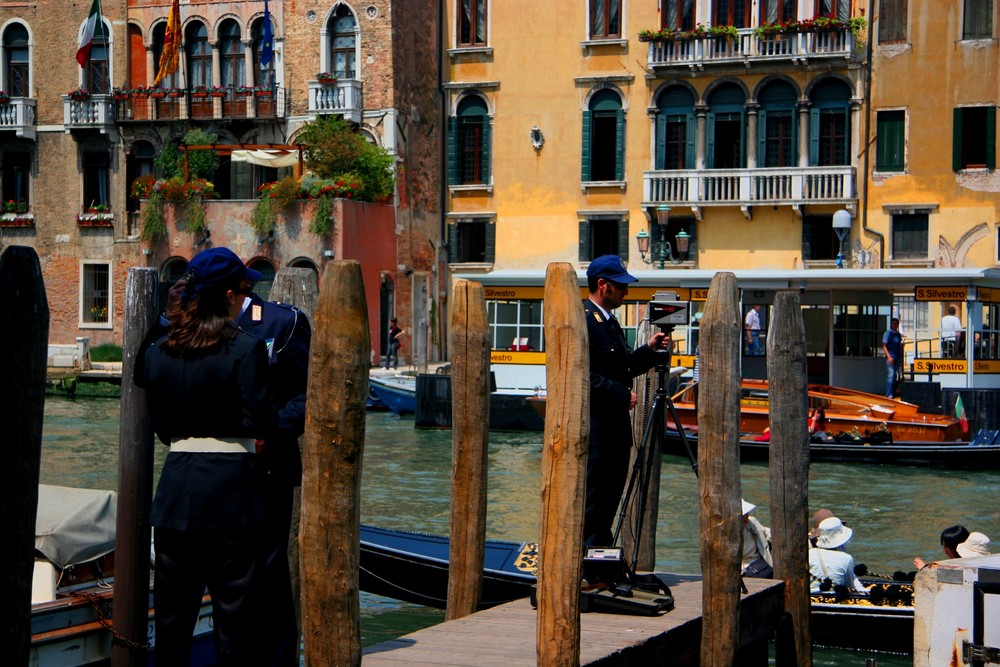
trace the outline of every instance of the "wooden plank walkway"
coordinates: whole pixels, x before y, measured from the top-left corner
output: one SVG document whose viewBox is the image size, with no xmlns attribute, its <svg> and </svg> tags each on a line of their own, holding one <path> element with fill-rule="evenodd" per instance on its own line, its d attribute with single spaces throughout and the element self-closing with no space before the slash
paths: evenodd
<svg viewBox="0 0 1000 667">
<path fill-rule="evenodd" d="M 458 620 L 447 622 L 364 649 L 363 663 L 366 667 L 412 665 L 468 666 L 473 667 L 536 665 L 536 612 L 525 599 L 488 609 Z M 599 613 L 581 614 L 581 665 L 618 666 L 648 664 L 698 665 L 700 648 L 702 593 L 701 578 L 693 576 L 660 574 L 675 597 L 675 609 L 658 617 L 649 617 Z M 746 579 L 748 594 L 740 597 L 740 645 L 746 659 L 740 663 L 767 665 L 766 642 L 773 634 L 783 610 L 784 581 L 776 580 Z M 759 657 L 763 646 L 763 662 Z"/>
</svg>

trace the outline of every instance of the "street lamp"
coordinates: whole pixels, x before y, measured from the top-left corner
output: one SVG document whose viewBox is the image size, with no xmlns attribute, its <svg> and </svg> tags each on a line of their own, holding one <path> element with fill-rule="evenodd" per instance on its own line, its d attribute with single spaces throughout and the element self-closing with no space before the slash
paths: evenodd
<svg viewBox="0 0 1000 667">
<path fill-rule="evenodd" d="M 836 263 L 837 268 L 843 268 L 843 248 L 844 242 L 850 231 L 852 223 L 852 217 L 849 211 L 841 209 L 837 211 L 833 214 L 832 227 L 838 238 L 838 251 Z"/>
<path fill-rule="evenodd" d="M 660 269 L 664 269 L 667 260 L 674 264 L 681 263 L 682 259 L 674 256 L 673 247 L 666 239 L 667 226 L 669 222 L 670 208 L 666 206 L 659 206 L 656 210 L 656 222 L 659 227 L 659 231 L 655 244 L 655 248 L 650 253 L 651 235 L 646 229 L 640 230 L 636 235 L 637 244 L 643 262 L 650 264 L 657 261 Z M 677 252 L 686 257 L 689 246 L 690 236 L 683 230 L 675 236 Z M 650 256 L 647 260 L 647 252 Z"/>
</svg>

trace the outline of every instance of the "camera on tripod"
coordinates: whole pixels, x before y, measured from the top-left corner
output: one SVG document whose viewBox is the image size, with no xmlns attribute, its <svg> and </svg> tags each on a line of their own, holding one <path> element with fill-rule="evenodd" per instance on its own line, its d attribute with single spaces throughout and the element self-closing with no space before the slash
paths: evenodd
<svg viewBox="0 0 1000 667">
<path fill-rule="evenodd" d="M 675 292 L 657 291 L 649 305 L 649 313 L 650 323 L 659 327 L 662 331 L 669 333 L 675 325 L 687 325 L 687 313 L 688 303 L 678 300 Z"/>
</svg>

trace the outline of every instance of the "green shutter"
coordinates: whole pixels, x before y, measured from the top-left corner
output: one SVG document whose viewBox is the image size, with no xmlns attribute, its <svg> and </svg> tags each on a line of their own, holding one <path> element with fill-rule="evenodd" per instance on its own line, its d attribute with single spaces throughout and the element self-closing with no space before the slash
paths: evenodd
<svg viewBox="0 0 1000 667">
<path fill-rule="evenodd" d="M 459 185 L 458 144 L 457 117 L 451 115 L 448 119 L 448 126 L 447 147 L 448 155 L 447 176 L 449 185 Z"/>
<path fill-rule="evenodd" d="M 808 112 L 810 113 L 809 160 L 809 164 L 812 166 L 818 165 L 819 161 L 820 109 L 813 108 Z"/>
<path fill-rule="evenodd" d="M 448 242 L 448 259 L 449 263 L 458 263 L 461 257 L 460 248 L 460 235 L 458 232 L 458 222 L 449 222 L 447 226 Z"/>
<path fill-rule="evenodd" d="M 485 261 L 489 263 L 495 263 L 496 230 L 496 226 L 495 222 L 487 222 L 485 225 Z"/>
<path fill-rule="evenodd" d="M 629 257 L 629 244 L 630 240 L 629 231 L 629 224 L 627 219 L 622 219 L 618 221 L 618 255 L 627 262 Z"/>
<path fill-rule="evenodd" d="M 986 141 L 987 143 L 987 168 L 991 170 L 995 169 L 996 163 L 996 106 L 987 107 Z"/>
<path fill-rule="evenodd" d="M 483 122 L 481 138 L 481 182 L 488 185 L 491 181 L 490 175 L 491 159 L 491 124 L 488 116 L 483 116 Z"/>
<path fill-rule="evenodd" d="M 625 180 L 625 116 L 623 108 L 616 110 L 616 138 L 615 161 L 615 176 L 616 180 L 621 181 Z"/>
<path fill-rule="evenodd" d="M 706 168 L 714 168 L 715 116 L 714 112 L 707 113 L 706 140 Z"/>
<path fill-rule="evenodd" d="M 687 145 L 685 160 L 685 168 L 694 170 L 696 162 L 696 150 L 697 122 L 694 113 L 692 112 L 687 114 L 685 132 L 685 137 Z"/>
<path fill-rule="evenodd" d="M 665 168 L 666 146 L 667 124 L 667 117 L 665 113 L 661 112 L 656 114 L 655 123 L 655 142 L 654 169 L 661 170 Z"/>
<path fill-rule="evenodd" d="M 763 108 L 758 112 L 757 119 L 757 133 L 758 137 L 757 156 L 757 167 L 767 167 L 771 165 L 766 164 L 767 126 L 766 120 L 767 113 Z"/>
<path fill-rule="evenodd" d="M 582 121 L 582 146 L 581 181 L 586 182 L 591 181 L 591 170 L 590 166 L 591 150 L 591 117 L 592 115 L 590 111 L 584 111 Z"/>
<path fill-rule="evenodd" d="M 579 220 L 579 262 L 589 262 L 591 259 L 591 246 L 590 227 L 589 220 Z"/>
<path fill-rule="evenodd" d="M 952 167 L 953 171 L 959 171 L 963 168 L 962 161 L 962 142 L 963 138 L 962 133 L 962 125 L 963 113 L 961 108 L 955 108 L 953 112 L 953 162 Z"/>
</svg>

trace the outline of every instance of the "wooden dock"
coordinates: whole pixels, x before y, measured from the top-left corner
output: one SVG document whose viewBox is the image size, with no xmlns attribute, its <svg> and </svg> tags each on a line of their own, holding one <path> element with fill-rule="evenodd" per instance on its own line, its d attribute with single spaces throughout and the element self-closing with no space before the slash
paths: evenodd
<svg viewBox="0 0 1000 667">
<path fill-rule="evenodd" d="M 536 666 L 536 610 L 524 599 L 496 607 L 456 620 L 447 622 L 364 649 L 364 666 L 437 665 L 480 667 Z M 702 585 L 700 576 L 660 574 L 675 598 L 675 609 L 660 616 L 648 617 L 601 613 L 581 614 L 581 664 L 605 667 L 649 664 L 698 665 L 701 633 Z M 745 579 L 749 594 L 740 596 L 740 665 L 767 665 L 767 642 L 773 635 L 783 611 L 784 582 L 779 580 Z"/>
</svg>

